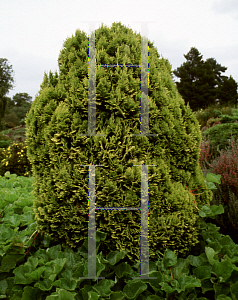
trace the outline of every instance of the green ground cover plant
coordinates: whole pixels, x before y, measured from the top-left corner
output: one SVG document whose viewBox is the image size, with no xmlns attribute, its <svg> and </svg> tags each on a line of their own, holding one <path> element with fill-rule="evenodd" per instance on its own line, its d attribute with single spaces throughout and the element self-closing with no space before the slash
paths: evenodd
<svg viewBox="0 0 238 300">
<path fill-rule="evenodd" d="M 219 155 L 212 158 L 214 151 L 210 149 L 210 145 L 209 141 L 204 140 L 201 144 L 201 151 L 199 163 L 203 171 L 204 177 L 209 172 L 216 174 L 221 174 L 221 185 L 218 185 L 216 190 L 213 191 L 213 199 L 211 204 L 217 205 L 222 204 L 224 208 L 224 214 L 217 216 L 214 221 L 217 226 L 221 227 L 222 233 L 228 233 L 233 239 L 235 243 L 238 243 L 238 199 L 237 195 L 238 189 L 238 145 L 235 141 L 234 137 L 231 135 L 231 141 L 228 149 L 223 150 L 219 151 L 219 145 L 217 148 Z"/>
<path fill-rule="evenodd" d="M 33 177 L 19 177 L 7 171 L 4 176 L 0 178 L 0 195 L 1 199 L 0 208 L 1 215 L 0 224 L 0 299 L 48 300 L 61 299 L 165 299 L 238 299 L 238 247 L 229 236 L 220 235 L 218 226 L 204 221 L 224 212 L 222 205 L 218 206 L 214 205 L 210 207 L 198 205 L 200 236 L 200 243 L 191 250 L 191 254 L 186 259 L 178 258 L 173 251 L 166 249 L 163 259 L 149 261 L 149 277 L 156 277 L 159 279 L 131 279 L 140 275 L 140 263 L 134 264 L 124 259 L 126 253 L 113 251 L 105 255 L 101 252 L 96 254 L 97 277 L 106 277 L 102 280 L 92 279 L 79 279 L 79 277 L 87 277 L 88 267 L 87 261 L 88 253 L 87 238 L 77 252 L 67 247 L 62 251 L 60 244 L 52 243 L 49 235 L 41 236 L 37 231 L 32 207 L 33 201 L 32 189 Z M 209 189 L 216 189 L 215 185 L 220 183 L 220 175 L 211 174 L 207 174 L 205 183 Z M 106 234 L 97 231 L 97 251 L 101 240 L 105 240 Z"/>
<path fill-rule="evenodd" d="M 200 243 L 191 250 L 191 254 L 185 259 L 177 257 L 172 250 L 166 249 L 163 259 L 150 261 L 150 277 L 158 277 L 158 280 L 132 280 L 132 277 L 138 277 L 140 270 L 139 263 L 135 264 L 125 259 L 124 252 L 98 253 L 100 242 L 106 238 L 106 234 L 102 232 L 97 232 L 97 276 L 107 277 L 103 280 L 82 280 L 77 278 L 87 276 L 87 239 L 77 252 L 67 248 L 63 250 L 60 244 L 53 243 L 49 236 L 43 236 L 37 232 L 34 220 L 32 187 L 33 177 L 17 176 L 8 172 L 1 177 L 0 190 L 0 299 L 137 299 L 237 299 L 238 292 L 237 287 L 237 248 L 234 240 L 230 234 L 223 235 L 214 220 L 224 216 L 226 207 L 224 201 L 217 205 L 211 205 L 210 208 L 198 206 L 200 218 Z M 200 163 L 209 188 L 214 188 L 213 182 L 215 182 L 217 189 L 213 189 L 213 193 L 222 194 L 224 190 L 220 188 L 226 182 L 228 186 L 231 181 L 228 175 L 232 177 L 235 185 L 235 175 L 222 172 L 228 167 L 234 172 L 235 165 L 224 159 L 231 152 L 230 156 L 235 154 L 237 145 L 233 146 L 233 151 L 224 151 L 213 161 L 209 149 L 209 142 L 201 145 L 201 156 Z M 210 174 L 214 172 L 221 175 L 217 178 L 213 175 L 218 181 L 209 182 Z M 210 168 L 206 169 L 207 163 L 216 167 L 216 161 L 221 161 L 219 169 Z M 224 276 L 223 268 L 229 272 Z M 227 194 L 224 194 L 223 200 L 227 199 Z M 216 272 L 220 267 L 222 272 Z"/>
</svg>

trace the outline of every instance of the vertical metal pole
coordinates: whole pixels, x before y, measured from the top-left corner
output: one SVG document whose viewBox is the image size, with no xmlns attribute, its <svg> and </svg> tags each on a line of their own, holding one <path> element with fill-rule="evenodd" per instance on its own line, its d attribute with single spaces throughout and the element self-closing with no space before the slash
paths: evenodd
<svg viewBox="0 0 238 300">
<path fill-rule="evenodd" d="M 102 208 L 96 207 L 96 209 L 129 210 L 141 210 L 141 222 L 142 226 L 141 233 L 141 240 L 140 244 L 143 251 L 141 253 L 141 264 L 140 277 L 133 277 L 133 279 L 157 279 L 157 277 L 149 277 L 149 257 L 148 234 L 148 215 L 149 209 L 148 186 L 148 165 L 143 165 L 141 172 L 142 183 L 141 184 L 141 206 L 138 208 Z M 96 277 L 96 234 L 95 211 L 95 201 L 96 197 L 95 190 L 96 190 L 95 183 L 95 165 L 89 165 L 89 223 L 88 254 L 88 277 L 79 277 L 79 279 L 105 279 L 105 277 Z M 96 98 L 95 75 L 95 67 L 96 63 L 95 52 L 95 39 L 94 22 L 90 22 L 92 34 L 89 39 L 89 91 L 88 114 L 88 134 L 79 134 L 82 136 L 96 136 Z M 144 38 L 141 33 L 141 91 L 142 89 L 141 98 L 141 135 L 150 136 L 157 136 L 157 134 L 149 134 L 149 114 L 148 91 L 148 38 Z M 144 25 L 141 30 L 148 36 L 148 29 Z M 111 67 L 116 65 L 105 65 Z M 129 67 L 135 65 L 126 65 Z M 103 136 L 106 134 L 98 134 Z M 148 27 L 148 22 L 146 22 Z"/>
</svg>

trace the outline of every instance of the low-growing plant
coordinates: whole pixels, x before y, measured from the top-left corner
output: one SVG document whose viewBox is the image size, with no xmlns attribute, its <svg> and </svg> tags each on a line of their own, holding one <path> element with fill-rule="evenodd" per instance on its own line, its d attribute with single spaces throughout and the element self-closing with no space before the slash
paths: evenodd
<svg viewBox="0 0 238 300">
<path fill-rule="evenodd" d="M 13 172 L 19 176 L 32 176 L 32 167 L 29 160 L 28 161 L 27 152 L 27 145 L 25 145 L 25 142 L 12 142 L 7 149 L 1 148 L 0 151 L 0 175 L 3 176 L 6 171 L 8 171 Z"/>
<path fill-rule="evenodd" d="M 2 133 L 0 133 L 0 139 L 1 141 L 5 141 L 12 140 L 10 138 Z"/>
<path fill-rule="evenodd" d="M 233 116 L 234 116 L 238 115 L 238 109 L 233 109 Z"/>
<path fill-rule="evenodd" d="M 1 133 L 2 134 L 4 138 L 11 139 L 11 140 L 16 138 L 17 137 L 15 136 L 23 138 L 21 139 L 24 140 L 26 139 L 25 133 L 26 135 L 26 129 L 21 126 L 15 126 L 17 127 L 6 129 L 7 130 L 2 130 Z M 4 134 L 8 134 L 9 135 L 10 133 L 11 137 L 10 138 L 6 136 L 4 136 Z M 2 139 L 1 137 L 0 135 L 0 139 Z"/>
<path fill-rule="evenodd" d="M 219 117 L 220 113 L 214 112 L 214 110 L 216 111 L 217 109 L 213 107 L 210 107 L 206 109 L 201 111 L 197 111 L 195 114 L 198 121 L 201 126 L 202 127 L 206 126 L 207 122 L 210 118 Z"/>
<path fill-rule="evenodd" d="M 235 109 L 229 106 L 226 106 L 222 108 L 221 111 L 222 115 L 227 115 L 232 116 L 233 114 L 233 110 Z"/>
<path fill-rule="evenodd" d="M 214 222 L 218 215 L 224 214 L 224 204 L 207 206 L 198 205 L 198 213 L 200 217 L 198 221 L 200 229 L 199 244 L 195 245 L 186 259 L 181 258 L 167 248 L 162 259 L 149 261 L 149 277 L 157 277 L 157 279 L 132 279 L 132 277 L 140 277 L 140 264 L 126 261 L 124 252 L 97 253 L 101 242 L 106 239 L 106 233 L 96 231 L 96 246 L 97 252 L 96 257 L 97 277 L 105 277 L 105 279 L 78 279 L 88 275 L 88 240 L 87 238 L 77 252 L 68 247 L 63 248 L 61 244 L 53 243 L 49 236 L 44 236 L 38 232 L 34 221 L 32 188 L 33 178 L 18 177 L 7 172 L 0 179 L 0 231 L 0 299 L 20 300 L 41 299 L 51 300 L 56 299 L 136 299 L 141 300 L 146 299 L 150 300 L 157 299 L 237 299 L 238 291 L 238 273 L 236 269 L 238 265 L 238 248 L 228 234 L 224 236 Z M 216 175 L 207 172 L 205 182 L 210 189 L 220 188 L 222 174 Z M 213 158 L 212 154 L 208 157 L 207 164 Z M 208 153 L 204 153 L 204 161 Z M 210 145 L 204 141 L 204 146 Z M 202 159 L 198 162 L 204 163 Z"/>
<path fill-rule="evenodd" d="M 12 143 L 12 141 L 9 137 L 4 135 L 5 134 L 0 133 L 0 148 L 4 148 L 4 149 L 8 148 L 11 143 Z M 0 156 L 0 162 L 4 157 L 4 156 L 1 151 Z"/>
<path fill-rule="evenodd" d="M 202 128 L 206 126 L 208 120 L 212 118 L 218 118 L 222 115 L 225 115 L 232 116 L 235 109 L 231 107 L 224 107 L 217 105 L 219 106 L 214 105 L 209 107 L 204 110 L 195 112 L 195 115 L 198 121 Z"/>
<path fill-rule="evenodd" d="M 207 122 L 206 126 L 209 128 L 214 126 L 218 124 L 221 124 L 221 118 L 210 118 Z"/>
<path fill-rule="evenodd" d="M 13 129 L 11 128 L 6 128 L 6 129 L 1 131 L 2 134 L 10 134 L 11 133 Z"/>
<path fill-rule="evenodd" d="M 199 158 L 199 165 L 200 165 L 202 169 L 207 169 L 208 165 L 209 166 L 208 162 L 213 161 L 211 160 L 216 158 L 215 153 L 213 148 L 210 144 L 210 142 L 209 135 L 207 139 L 206 136 L 202 138 L 200 148 L 201 150 Z"/>
<path fill-rule="evenodd" d="M 231 135 L 233 135 L 235 139 L 238 143 L 238 125 L 233 122 L 234 123 L 229 123 L 216 125 L 210 128 L 203 132 L 202 133 L 202 137 L 206 136 L 207 138 L 209 135 L 210 143 L 214 150 L 215 155 L 219 154 L 218 147 L 218 145 L 220 150 L 226 150 L 230 145 Z"/>
<path fill-rule="evenodd" d="M 238 244 L 238 200 L 237 193 L 235 193 L 228 188 L 229 198 L 227 210 L 227 213 L 222 217 L 223 216 L 218 217 L 219 222 L 218 225 L 219 227 L 219 224 L 222 224 L 223 218 L 227 216 L 225 225 L 227 224 L 229 225 L 225 226 L 227 231 L 225 232 L 229 232 L 230 235 L 235 243 Z"/>
<path fill-rule="evenodd" d="M 1 120 L 0 125 L 0 130 L 2 131 L 6 129 L 7 129 L 5 120 Z"/>
<path fill-rule="evenodd" d="M 0 140 L 0 149 L 7 149 L 10 145 L 12 142 L 13 141 L 7 140 Z M 2 151 L 1 152 L 0 157 L 0 162 L 4 157 L 4 155 Z"/>
<path fill-rule="evenodd" d="M 219 151 L 219 148 L 218 151 L 220 152 L 220 156 L 213 160 L 209 165 L 211 167 L 215 174 L 220 174 L 222 175 L 221 182 L 221 187 L 224 187 L 228 192 L 228 188 L 229 188 L 236 193 L 237 191 L 238 193 L 238 144 L 237 144 L 233 146 L 234 140 L 233 136 L 231 137 L 232 139 L 231 144 L 232 149 L 228 149 L 225 151 L 223 150 Z M 227 193 L 224 201 L 228 202 L 227 201 L 229 195 Z"/>
<path fill-rule="evenodd" d="M 100 242 L 106 239 L 106 233 L 96 231 L 96 278 L 84 279 L 88 274 L 88 237 L 84 242 L 82 246 L 76 251 L 68 247 L 63 250 L 60 244 L 53 244 L 48 235 L 43 236 L 37 230 L 32 207 L 33 203 L 32 186 L 34 178 L 18 177 L 14 174 L 6 172 L 0 180 L 0 194 L 2 201 L 0 205 L 1 213 L 0 234 L 0 299 L 7 299 L 41 300 L 66 299 L 135 299 L 140 300 L 171 299 L 237 299 L 238 291 L 238 247 L 229 236 L 225 236 L 219 233 L 219 229 L 213 224 L 205 222 L 224 212 L 222 205 L 218 206 L 214 205 L 210 207 L 199 205 L 198 212 L 199 216 L 198 223 L 200 230 L 200 242 L 191 251 L 186 259 L 179 258 L 172 250 L 166 249 L 162 258 L 149 260 L 148 278 L 140 278 L 140 263 L 128 262 L 124 260 L 126 251 L 112 251 L 106 255 L 102 252 L 98 253 Z M 208 174 L 205 182 L 208 188 L 215 189 L 214 183 L 220 183 L 220 175 Z M 97 277 L 104 277 L 100 281 Z M 158 277 L 153 280 L 149 277 Z"/>
<path fill-rule="evenodd" d="M 208 160 L 212 155 L 207 153 L 209 153 L 209 141 L 207 144 L 207 148 L 204 147 L 204 143 L 201 143 L 202 150 L 199 162 L 205 176 L 207 172 L 211 172 L 217 174 L 221 174 L 221 184 L 217 187 L 218 189 L 214 191 L 213 195 L 213 199 L 211 203 L 217 205 L 223 204 L 225 212 L 222 216 L 217 216 L 217 218 L 213 221 L 222 228 L 223 232 L 231 232 L 231 233 L 238 244 L 238 210 L 237 203 L 238 199 L 236 195 L 238 191 L 238 144 L 235 144 L 233 136 L 232 135 L 231 149 L 223 150 L 221 152 L 218 148 L 220 155 L 214 159 L 209 164 Z M 209 168 L 205 169 L 207 165 Z"/>
<path fill-rule="evenodd" d="M 6 127 L 9 128 L 14 128 L 16 125 L 14 123 L 10 122 L 6 122 Z"/>
</svg>

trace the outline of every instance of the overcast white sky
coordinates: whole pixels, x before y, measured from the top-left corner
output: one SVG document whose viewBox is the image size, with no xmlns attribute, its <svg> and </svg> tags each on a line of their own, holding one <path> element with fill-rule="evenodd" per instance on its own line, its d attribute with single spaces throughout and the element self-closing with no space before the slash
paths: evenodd
<svg viewBox="0 0 238 300">
<path fill-rule="evenodd" d="M 14 72 L 15 87 L 7 96 L 11 97 L 17 93 L 28 93 L 34 99 L 39 90 L 43 79 L 44 71 L 58 71 L 57 60 L 65 40 L 75 34 L 76 29 L 84 30 L 88 35 L 90 31 L 89 24 L 81 22 L 90 21 L 95 21 L 95 30 L 103 23 L 111 27 L 113 22 L 119 22 L 137 32 L 141 32 L 141 24 L 133 22 L 148 21 L 156 22 L 148 25 L 148 38 L 158 48 L 158 53 L 169 60 L 173 70 L 180 66 L 186 60 L 183 55 L 188 53 L 191 47 L 196 47 L 203 56 L 203 60 L 213 57 L 223 66 L 227 67 L 227 71 L 221 75 L 232 76 L 237 83 L 238 81 L 238 0 L 116 0 L 30 0 L 0 0 L 0 58 L 7 58 Z"/>
</svg>

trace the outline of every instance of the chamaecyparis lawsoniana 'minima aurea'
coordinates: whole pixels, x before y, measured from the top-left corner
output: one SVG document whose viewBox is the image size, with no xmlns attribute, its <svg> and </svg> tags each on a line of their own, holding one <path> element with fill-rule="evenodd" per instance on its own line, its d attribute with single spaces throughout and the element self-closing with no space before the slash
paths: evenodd
<svg viewBox="0 0 238 300">
<path fill-rule="evenodd" d="M 95 167 L 96 183 L 96 207 L 140 207 L 141 195 L 141 165 L 148 165 L 149 197 L 149 220 L 148 224 L 149 255 L 150 259 L 161 257 L 167 247 L 179 256 L 184 258 L 191 247 L 198 243 L 198 232 L 195 221 L 200 217 L 194 204 L 195 196 L 197 205 L 209 205 L 213 195 L 204 185 L 204 178 L 199 164 L 200 144 L 202 138 L 198 122 L 190 108 L 185 105 L 172 80 L 171 66 L 167 60 L 160 56 L 153 45 L 149 40 L 149 77 L 148 88 L 149 110 L 149 135 L 140 135 L 140 113 L 145 113 L 140 111 L 141 89 L 140 85 L 143 80 L 140 67 L 105 67 L 95 66 L 96 92 L 96 135 L 89 135 L 88 130 L 88 89 L 89 85 L 88 70 L 88 38 L 86 33 L 77 30 L 75 35 L 65 41 L 58 59 L 59 69 L 58 77 L 51 74 L 45 76 L 38 95 L 34 101 L 26 118 L 27 130 L 28 157 L 33 166 L 34 186 L 34 212 L 38 231 L 50 235 L 53 240 L 77 249 L 88 236 L 89 205 L 88 200 L 88 189 L 89 167 L 84 165 L 103 165 Z M 140 210 L 95 210 L 96 231 L 107 232 L 107 237 L 99 249 L 105 254 L 109 252 L 126 250 L 129 259 L 140 262 L 140 241 L 141 219 Z M 96 30 L 96 64 L 140 64 L 141 56 L 141 36 L 119 23 L 113 23 L 110 29 L 103 26 Z M 201 185 L 201 195 L 194 196 L 188 191 Z"/>
</svg>

